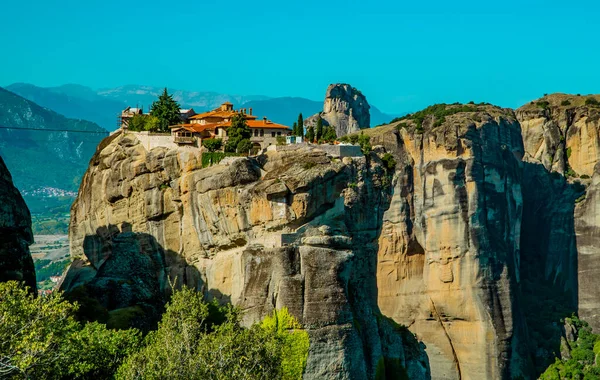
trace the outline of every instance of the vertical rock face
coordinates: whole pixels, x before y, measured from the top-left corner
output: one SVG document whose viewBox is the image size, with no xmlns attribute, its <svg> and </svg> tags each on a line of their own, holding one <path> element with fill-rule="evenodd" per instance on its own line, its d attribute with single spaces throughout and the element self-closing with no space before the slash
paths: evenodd
<svg viewBox="0 0 600 380">
<path fill-rule="evenodd" d="M 365 96 L 357 89 L 347 84 L 331 84 L 327 90 L 324 103 L 323 112 L 313 116 L 305 120 L 305 126 L 315 126 L 318 118 L 321 117 L 324 125 L 334 126 L 338 137 L 370 127 L 370 107 Z"/>
<path fill-rule="evenodd" d="M 543 266 L 545 278 L 558 290 L 566 292 L 570 302 L 569 308 L 575 311 L 595 329 L 600 329 L 600 287 L 597 280 L 600 275 L 600 212 L 599 208 L 600 176 L 600 108 L 597 104 L 599 96 L 584 97 L 561 94 L 553 94 L 526 105 L 517 110 L 517 116 L 522 126 L 525 150 L 527 189 L 526 195 L 529 199 L 524 226 L 524 246 L 530 246 L 529 251 L 535 254 L 537 264 Z"/>
<path fill-rule="evenodd" d="M 432 379 L 498 379 L 521 375 L 526 363 L 518 352 L 519 340 L 524 341 L 522 319 L 515 301 L 519 279 L 520 229 L 522 206 L 521 181 L 521 159 L 523 151 L 519 126 L 512 112 L 489 106 L 479 106 L 476 112 L 463 112 L 448 116 L 441 122 L 432 115 L 425 118 L 421 126 L 409 119 L 395 126 L 382 127 L 368 132 L 374 143 L 382 144 L 398 158 L 398 178 L 389 209 L 384 214 L 383 231 L 379 239 L 377 279 L 379 307 L 384 314 L 409 327 L 426 345 L 432 371 Z"/>
<path fill-rule="evenodd" d="M 373 153 L 369 158 L 333 159 L 321 151 L 299 146 L 285 147 L 255 158 L 232 158 L 212 167 L 200 169 L 198 155 L 192 151 L 156 148 L 148 152 L 132 135 L 113 135 L 100 145 L 83 179 L 78 198 L 73 206 L 70 231 L 71 254 L 75 260 L 62 285 L 67 294 L 83 292 L 93 298 L 112 315 L 134 310 L 147 313 L 159 311 L 151 301 L 166 298 L 169 280 L 177 285 L 186 284 L 224 302 L 230 302 L 242 308 L 245 325 L 257 322 L 276 308 L 287 307 L 308 330 L 311 344 L 304 377 L 308 379 L 372 379 L 384 375 L 423 379 L 430 378 L 428 361 L 422 346 L 408 330 L 382 315 L 377 304 L 376 260 L 384 212 L 389 207 L 392 173 L 385 169 L 378 155 Z"/>
<path fill-rule="evenodd" d="M 28 209 L 19 191 L 14 187 L 11 176 L 1 157 L 0 158 L 0 282 L 13 280 L 22 282 L 34 292 L 36 291 L 36 279 L 34 266 L 29 250 L 29 245 L 33 243 L 33 236 L 31 228 L 31 217 Z"/>
</svg>

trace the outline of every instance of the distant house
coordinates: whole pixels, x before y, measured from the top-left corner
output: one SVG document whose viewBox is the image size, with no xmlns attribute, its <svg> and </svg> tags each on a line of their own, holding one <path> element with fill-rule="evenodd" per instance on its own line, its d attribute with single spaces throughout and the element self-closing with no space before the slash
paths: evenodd
<svg viewBox="0 0 600 380">
<path fill-rule="evenodd" d="M 137 114 L 141 115 L 143 114 L 143 110 L 144 109 L 140 108 L 127 107 L 121 112 L 119 126 L 121 128 L 127 128 L 129 121 L 133 116 Z"/>
<path fill-rule="evenodd" d="M 180 109 L 180 116 L 182 123 L 184 123 L 188 122 L 190 118 L 196 115 L 196 113 L 193 108 L 189 108 L 191 109 Z"/>
<path fill-rule="evenodd" d="M 191 116 L 188 123 L 184 123 L 170 127 L 175 143 L 180 144 L 194 144 L 201 145 L 202 139 L 209 138 L 220 138 L 227 141 L 227 130 L 231 125 L 231 120 L 235 114 L 242 114 L 246 120 L 252 134 L 250 139 L 256 149 L 261 149 L 273 144 L 277 144 L 277 137 L 290 135 L 292 131 L 290 127 L 272 122 L 265 117 L 261 120 L 257 120 L 257 116 L 252 114 L 252 108 L 236 110 L 233 109 L 233 103 L 226 102 L 214 110 Z"/>
</svg>

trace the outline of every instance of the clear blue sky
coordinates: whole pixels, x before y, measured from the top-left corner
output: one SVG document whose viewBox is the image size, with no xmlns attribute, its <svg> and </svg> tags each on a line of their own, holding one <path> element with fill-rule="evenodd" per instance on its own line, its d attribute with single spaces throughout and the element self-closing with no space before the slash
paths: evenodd
<svg viewBox="0 0 600 380">
<path fill-rule="evenodd" d="M 511 108 L 549 92 L 600 93 L 600 5 L 597 0 L 556 1 L 552 0 L 456 1 L 341 1 L 337 0 L 273 1 L 197 1 L 32 0 L 10 1 L 3 1 L 0 17 L 0 86 L 16 82 L 27 82 L 42 86 L 76 83 L 98 88 L 132 84 L 141 84 L 202 91 L 207 90 L 233 94 L 262 94 L 272 96 L 301 96 L 320 101 L 329 82 L 348 82 L 360 89 L 371 103 L 390 113 L 415 110 L 436 102 L 486 101 Z"/>
</svg>

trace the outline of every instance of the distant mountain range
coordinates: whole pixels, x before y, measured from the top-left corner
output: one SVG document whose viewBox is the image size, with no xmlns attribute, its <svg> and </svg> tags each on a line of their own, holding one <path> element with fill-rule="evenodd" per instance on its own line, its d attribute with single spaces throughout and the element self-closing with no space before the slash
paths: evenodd
<svg viewBox="0 0 600 380">
<path fill-rule="evenodd" d="M 147 110 L 164 89 L 156 87 L 133 85 L 128 85 L 110 89 L 94 90 L 84 86 L 73 84 L 47 88 L 23 83 L 14 83 L 5 88 L 36 103 L 70 118 L 90 120 L 110 131 L 117 128 L 117 116 L 126 106 L 141 107 Z M 273 121 L 291 126 L 301 112 L 305 118 L 321 111 L 323 106 L 323 102 L 297 97 L 280 97 L 274 98 L 261 95 L 253 95 L 249 96 L 221 94 L 213 92 L 202 92 L 175 90 L 170 91 L 183 108 L 193 108 L 197 113 L 213 109 L 226 101 L 232 102 L 236 108 L 253 108 L 253 114 L 260 116 L 266 116 Z M 398 115 L 386 115 L 371 105 L 371 122 L 372 126 L 388 122 Z"/>
<path fill-rule="evenodd" d="M 67 118 L 47 108 L 42 107 L 12 92 L 0 88 L 0 153 L 12 175 L 15 185 L 22 192 L 33 214 L 58 206 L 67 211 L 78 189 L 80 181 L 98 144 L 108 133 L 96 123 L 87 121 Z"/>
</svg>

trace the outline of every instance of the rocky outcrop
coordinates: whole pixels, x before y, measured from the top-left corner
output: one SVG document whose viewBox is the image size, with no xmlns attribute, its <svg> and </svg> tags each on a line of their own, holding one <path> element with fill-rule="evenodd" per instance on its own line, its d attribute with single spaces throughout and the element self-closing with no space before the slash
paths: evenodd
<svg viewBox="0 0 600 380">
<path fill-rule="evenodd" d="M 323 119 L 323 125 L 328 126 L 334 126 L 338 137 L 340 137 L 370 127 L 370 107 L 365 96 L 357 89 L 347 84 L 331 84 L 327 89 L 324 103 L 323 112 L 312 116 L 304 121 L 304 126 L 315 126 L 319 117 Z"/>
<path fill-rule="evenodd" d="M 521 178 L 523 149 L 519 125 L 511 111 L 489 106 L 477 106 L 475 112 L 459 112 L 442 118 L 433 114 L 425 116 L 422 122 L 408 118 L 395 124 L 368 131 L 373 143 L 384 145 L 387 150 L 393 152 L 398 162 L 391 205 L 384 215 L 383 230 L 379 240 L 377 279 L 379 307 L 384 314 L 405 325 L 426 345 L 432 371 L 432 379 L 495 379 L 527 376 L 527 356 L 520 353 L 524 340 L 522 317 L 517 303 L 520 253 L 520 229 L 522 209 Z M 447 110 L 458 109 L 455 105 L 447 106 Z"/>
<path fill-rule="evenodd" d="M 134 325 L 140 321 L 136 316 L 159 311 L 151 300 L 164 300 L 172 283 L 176 286 L 186 284 L 224 302 L 231 302 L 243 309 L 244 323 L 248 325 L 258 321 L 276 308 L 287 307 L 308 330 L 311 344 L 304 377 L 308 379 L 371 379 L 384 375 L 423 379 L 429 378 L 429 364 L 422 346 L 408 330 L 382 315 L 377 304 L 376 260 L 384 212 L 389 207 L 392 173 L 384 167 L 379 157 L 335 159 L 316 149 L 298 146 L 279 149 L 254 158 L 229 158 L 215 166 L 201 169 L 198 155 L 192 150 L 147 149 L 131 134 L 116 134 L 105 140 L 99 147 L 82 182 L 78 198 L 72 208 L 70 235 L 73 262 L 62 285 L 67 294 L 80 293 L 92 298 L 113 316 L 129 315 Z"/>
<path fill-rule="evenodd" d="M 13 184 L 11 175 L 0 156 L 0 278 L 0 282 L 13 280 L 21 282 L 30 288 L 32 292 L 36 292 L 36 276 L 33 261 L 28 248 L 33 242 L 33 236 L 31 228 L 31 218 L 30 213 L 21 195 Z"/>
<path fill-rule="evenodd" d="M 523 130 L 526 167 L 529 171 L 525 177 L 526 195 L 529 199 L 524 227 L 529 229 L 523 236 L 531 236 L 530 241 L 525 243 L 535 255 L 534 263 L 543 265 L 544 277 L 555 291 L 565 292 L 569 311 L 575 311 L 595 329 L 600 329 L 600 287 L 597 280 L 600 275 L 600 212 L 598 208 L 600 187 L 600 108 L 597 103 L 600 97 L 553 94 L 519 108 L 516 113 Z"/>
</svg>

